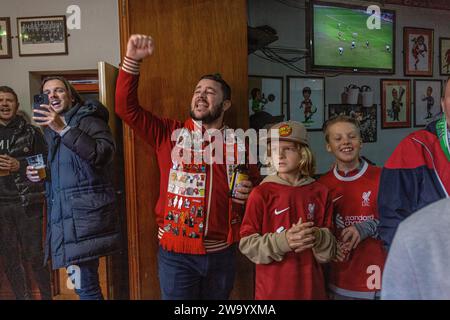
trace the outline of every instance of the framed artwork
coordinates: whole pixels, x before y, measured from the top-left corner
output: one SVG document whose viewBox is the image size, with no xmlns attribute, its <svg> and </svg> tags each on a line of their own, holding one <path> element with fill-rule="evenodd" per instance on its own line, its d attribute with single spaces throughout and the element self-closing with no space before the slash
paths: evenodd
<svg viewBox="0 0 450 320">
<path fill-rule="evenodd" d="M 11 36 L 10 19 L 9 17 L 0 17 L 0 59 L 12 58 L 11 40 Z"/>
<path fill-rule="evenodd" d="M 278 116 L 283 114 L 283 77 L 261 76 L 253 75 L 249 75 L 248 82 L 249 112 L 249 116 L 259 111 L 264 111 L 269 113 L 274 116 Z"/>
<path fill-rule="evenodd" d="M 414 127 L 421 127 L 426 126 L 430 122 L 434 120 L 437 116 L 441 114 L 441 108 L 440 101 L 442 89 L 442 80 L 414 80 Z"/>
<path fill-rule="evenodd" d="M 439 60 L 440 64 L 439 65 L 440 71 L 440 75 L 446 75 L 446 76 L 450 75 L 450 38 L 439 38 Z"/>
<path fill-rule="evenodd" d="M 411 105 L 410 98 L 411 94 L 410 85 L 410 80 L 402 79 L 380 79 L 381 95 L 381 112 L 382 128 L 406 128 L 411 127 Z"/>
<path fill-rule="evenodd" d="M 339 115 L 345 115 L 350 116 L 358 120 L 360 124 L 362 139 L 364 143 L 371 143 L 377 141 L 377 105 L 375 104 L 370 107 L 363 107 L 362 105 L 348 104 L 328 104 L 328 119 L 332 118 Z"/>
<path fill-rule="evenodd" d="M 66 19 L 66 16 L 49 16 L 45 17 L 25 17 L 17 18 L 19 56 L 61 55 L 68 54 Z"/>
<path fill-rule="evenodd" d="M 321 131 L 324 120 L 325 110 L 325 79 L 322 77 L 305 77 L 287 76 L 287 88 L 288 104 L 287 113 L 288 119 L 300 122 L 304 124 L 308 131 Z"/>
<path fill-rule="evenodd" d="M 418 28 L 408 27 L 404 27 L 403 34 L 403 39 L 404 43 L 403 47 L 404 53 L 404 72 L 405 76 L 432 76 L 433 74 L 434 38 L 434 33 L 433 29 Z"/>
</svg>

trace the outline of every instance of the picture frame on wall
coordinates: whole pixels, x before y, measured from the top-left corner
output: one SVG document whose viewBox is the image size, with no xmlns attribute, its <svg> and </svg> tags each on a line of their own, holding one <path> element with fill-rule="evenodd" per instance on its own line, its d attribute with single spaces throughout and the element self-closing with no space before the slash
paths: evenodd
<svg viewBox="0 0 450 320">
<path fill-rule="evenodd" d="M 433 67 L 434 45 L 434 30 L 432 29 L 408 27 L 404 27 L 403 31 L 404 71 L 405 76 L 433 76 Z"/>
<path fill-rule="evenodd" d="M 374 104 L 370 107 L 365 107 L 359 104 L 358 105 L 352 104 L 328 104 L 328 120 L 339 115 L 346 115 L 354 118 L 358 120 L 360 124 L 361 132 L 363 143 L 372 143 L 377 141 L 377 110 L 378 106 Z"/>
<path fill-rule="evenodd" d="M 381 95 L 381 111 L 382 129 L 393 128 L 407 128 L 411 127 L 411 81 L 407 79 L 380 79 Z"/>
<path fill-rule="evenodd" d="M 55 55 L 64 55 L 68 54 L 68 49 L 66 20 L 66 16 L 45 16 L 43 17 L 21 17 L 17 18 L 19 56 L 32 56 Z"/>
<path fill-rule="evenodd" d="M 8 17 L 0 17 L 0 59 L 5 59 L 12 58 L 11 36 L 10 18 Z"/>
<path fill-rule="evenodd" d="M 423 127 L 437 118 L 441 113 L 441 105 L 440 100 L 442 92 L 442 80 L 414 80 L 414 127 Z"/>
<path fill-rule="evenodd" d="M 450 38 L 446 38 L 442 37 L 440 38 L 439 39 L 439 61 L 440 75 L 450 76 Z"/>
<path fill-rule="evenodd" d="M 249 117 L 259 111 L 264 111 L 274 116 L 278 116 L 283 114 L 283 77 L 254 75 L 249 75 L 248 79 Z"/>
<path fill-rule="evenodd" d="M 287 79 L 287 94 L 288 100 L 287 115 L 289 120 L 297 121 L 302 123 L 308 131 L 321 131 L 323 125 L 325 114 L 325 78 L 321 77 L 310 77 L 288 76 Z"/>
</svg>

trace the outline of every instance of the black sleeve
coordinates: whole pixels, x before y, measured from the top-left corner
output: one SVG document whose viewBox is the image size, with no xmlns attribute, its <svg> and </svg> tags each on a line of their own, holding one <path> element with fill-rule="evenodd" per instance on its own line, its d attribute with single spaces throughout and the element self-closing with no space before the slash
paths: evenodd
<svg viewBox="0 0 450 320">
<path fill-rule="evenodd" d="M 44 158 L 44 162 L 46 163 L 47 161 L 48 151 L 47 144 L 45 140 L 44 136 L 40 129 L 36 128 L 34 128 L 35 132 L 34 137 L 33 150 L 33 154 L 42 154 Z"/>
<path fill-rule="evenodd" d="M 115 143 L 108 124 L 102 119 L 95 117 L 86 117 L 81 120 L 79 127 L 73 127 L 63 136 L 61 140 L 64 145 L 74 152 L 80 157 L 96 168 L 101 168 L 108 164 L 113 160 L 115 151 Z"/>
</svg>

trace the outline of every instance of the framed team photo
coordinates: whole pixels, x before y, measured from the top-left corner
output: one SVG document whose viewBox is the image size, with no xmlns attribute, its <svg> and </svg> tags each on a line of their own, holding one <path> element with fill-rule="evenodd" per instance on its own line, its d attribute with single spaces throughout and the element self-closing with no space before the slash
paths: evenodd
<svg viewBox="0 0 450 320">
<path fill-rule="evenodd" d="M 414 80 L 414 127 L 421 127 L 425 126 L 430 122 L 434 120 L 437 116 L 441 114 L 441 110 L 440 101 L 442 89 L 442 80 Z"/>
<path fill-rule="evenodd" d="M 382 113 L 381 117 L 383 129 L 392 128 L 407 128 L 411 127 L 411 103 L 410 99 L 411 93 L 411 81 L 404 79 L 380 79 L 381 95 L 381 107 Z"/>
<path fill-rule="evenodd" d="M 288 105 L 287 112 L 288 120 L 292 120 L 300 122 L 304 124 L 308 131 L 321 131 L 324 120 L 325 112 L 325 79 L 322 77 L 305 77 L 287 76 L 287 87 Z"/>
<path fill-rule="evenodd" d="M 66 16 L 44 16 L 42 17 L 21 17 L 17 18 L 19 56 L 31 56 L 54 55 L 63 55 L 68 54 L 68 50 L 66 20 Z"/>
<path fill-rule="evenodd" d="M 434 36 L 434 30 L 422 28 L 404 27 L 403 34 L 403 39 L 404 43 L 403 47 L 404 53 L 404 72 L 405 76 L 433 76 Z"/>
</svg>

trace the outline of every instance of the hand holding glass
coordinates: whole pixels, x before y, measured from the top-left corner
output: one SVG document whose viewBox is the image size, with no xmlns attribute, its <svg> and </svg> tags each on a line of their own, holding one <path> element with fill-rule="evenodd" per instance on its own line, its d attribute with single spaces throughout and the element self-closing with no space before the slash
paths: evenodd
<svg viewBox="0 0 450 320">
<path fill-rule="evenodd" d="M 43 155 L 42 154 L 38 154 L 26 158 L 27 161 L 29 166 L 32 166 L 34 170 L 37 170 L 38 175 L 40 179 L 44 179 L 46 176 L 45 164 L 43 159 Z"/>
</svg>

